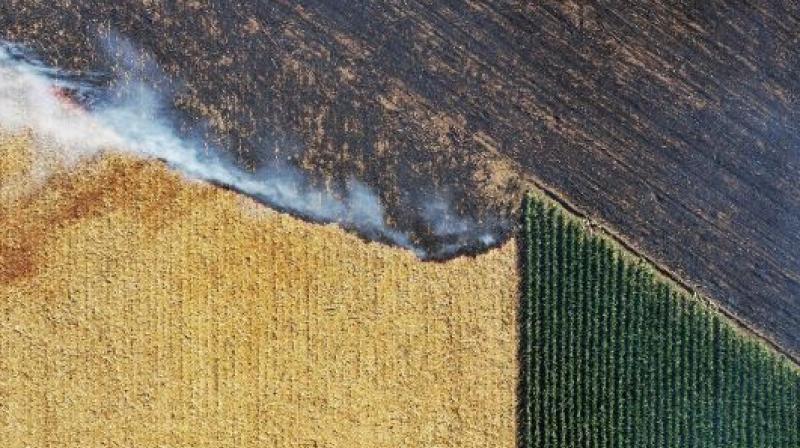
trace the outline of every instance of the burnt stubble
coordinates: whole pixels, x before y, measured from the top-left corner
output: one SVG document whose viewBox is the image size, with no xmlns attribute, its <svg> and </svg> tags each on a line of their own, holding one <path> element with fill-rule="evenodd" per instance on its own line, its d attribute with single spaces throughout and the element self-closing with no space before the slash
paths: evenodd
<svg viewBox="0 0 800 448">
<path fill-rule="evenodd" d="M 437 241 L 422 210 L 432 192 L 444 192 L 459 213 L 490 226 L 514 213 L 523 191 L 535 184 L 546 187 L 589 218 L 609 228 L 636 249 L 715 301 L 795 356 L 800 352 L 800 186 L 798 120 L 800 5 L 787 1 L 742 3 L 673 1 L 603 2 L 416 1 L 180 2 L 59 0 L 47 3 L 5 0 L 0 5 L 0 31 L 5 39 L 29 42 L 50 63 L 74 69 L 103 68 L 96 35 L 111 28 L 154 56 L 162 68 L 182 84 L 173 102 L 188 124 L 200 119 L 209 123 L 208 138 L 235 153 L 242 165 L 256 167 L 276 161 L 293 163 L 334 185 L 354 175 L 378 190 L 394 226 L 412 231 L 417 242 Z"/>
</svg>

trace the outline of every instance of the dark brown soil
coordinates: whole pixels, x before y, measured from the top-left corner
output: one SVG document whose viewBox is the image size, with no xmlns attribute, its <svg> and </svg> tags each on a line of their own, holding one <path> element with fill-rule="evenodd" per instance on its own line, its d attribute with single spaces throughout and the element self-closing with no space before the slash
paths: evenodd
<svg viewBox="0 0 800 448">
<path fill-rule="evenodd" d="M 397 225 L 415 229 L 421 242 L 430 237 L 415 210 L 427 192 L 444 189 L 465 215 L 508 214 L 516 208 L 521 192 L 534 180 L 562 195 L 589 217 L 603 223 L 641 252 L 714 299 L 796 356 L 800 353 L 800 117 L 797 101 L 800 85 L 800 4 L 793 1 L 726 2 L 719 1 L 553 2 L 440 0 L 199 2 L 55 0 L 51 2 L 0 0 L 0 32 L 4 38 L 30 42 L 49 62 L 76 69 L 103 66 L 97 47 L 97 30 L 114 29 L 153 55 L 167 72 L 184 83 L 174 103 L 190 119 L 205 118 L 218 141 L 239 154 L 242 164 L 256 165 L 288 159 L 324 178 L 345 179 L 353 174 L 378 189 Z"/>
</svg>

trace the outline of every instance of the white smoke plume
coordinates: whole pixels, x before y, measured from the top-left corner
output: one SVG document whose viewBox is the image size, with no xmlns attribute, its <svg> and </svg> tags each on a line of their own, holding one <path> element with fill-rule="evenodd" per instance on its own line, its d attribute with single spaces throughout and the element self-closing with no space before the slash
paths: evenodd
<svg viewBox="0 0 800 448">
<path fill-rule="evenodd" d="M 496 229 L 504 227 L 504 223 L 494 217 L 487 218 L 486 222 L 478 223 L 474 219 L 460 215 L 451 208 L 452 201 L 448 200 L 446 193 L 432 194 L 424 200 L 424 204 L 421 209 L 421 217 L 426 223 L 432 234 L 442 241 L 434 257 L 456 253 L 467 247 L 491 247 L 499 242 Z"/>
<path fill-rule="evenodd" d="M 187 177 L 222 185 L 251 196 L 268 205 L 306 218 L 324 222 L 335 222 L 370 239 L 381 240 L 413 250 L 418 256 L 439 258 L 457 252 L 467 244 L 487 247 L 496 243 L 494 235 L 476 235 L 468 242 L 459 235 L 472 235 L 474 222 L 454 216 L 445 201 L 437 200 L 425 208 L 424 219 L 430 223 L 436 235 L 456 238 L 433 255 L 412 244 L 408 234 L 388 226 L 380 199 L 368 186 L 352 178 L 344 190 L 335 194 L 313 187 L 305 173 L 291 166 L 272 166 L 253 172 L 244 170 L 231 161 L 227 153 L 199 139 L 184 136 L 170 119 L 164 90 L 158 87 L 172 84 L 155 63 L 134 50 L 127 42 L 112 35 L 105 41 L 108 55 L 116 60 L 113 81 L 102 87 L 93 81 L 105 75 L 97 73 L 72 73 L 46 66 L 24 47 L 0 41 L 0 128 L 14 132 L 29 131 L 64 164 L 69 165 L 104 151 L 118 151 L 161 160 Z"/>
</svg>

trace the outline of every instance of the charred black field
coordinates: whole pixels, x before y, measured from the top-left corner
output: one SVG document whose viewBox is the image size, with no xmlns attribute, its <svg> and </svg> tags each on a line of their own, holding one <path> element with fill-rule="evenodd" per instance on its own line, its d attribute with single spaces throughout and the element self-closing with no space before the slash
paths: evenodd
<svg viewBox="0 0 800 448">
<path fill-rule="evenodd" d="M 611 7 L 601 2 L 420 1 L 170 2 L 131 0 L 125 2 L 1 0 L 0 38 L 29 43 L 48 63 L 76 70 L 113 70 L 98 44 L 98 36 L 111 29 L 153 56 L 175 83 L 174 108 L 186 122 L 207 121 L 207 139 L 231 151 L 242 166 L 255 168 L 279 161 L 312 172 L 319 183 L 334 188 L 353 176 L 377 190 L 392 225 L 410 231 L 416 243 L 431 247 L 447 244 L 425 218 L 426 205 L 439 198 L 453 204 L 454 212 L 503 239 L 510 230 L 497 222 L 510 222 L 524 191 L 534 185 L 544 188 L 722 306 L 795 357 L 800 353 L 800 181 L 797 95 L 800 90 L 800 4 L 787 1 L 742 3 L 642 1 Z"/>
</svg>

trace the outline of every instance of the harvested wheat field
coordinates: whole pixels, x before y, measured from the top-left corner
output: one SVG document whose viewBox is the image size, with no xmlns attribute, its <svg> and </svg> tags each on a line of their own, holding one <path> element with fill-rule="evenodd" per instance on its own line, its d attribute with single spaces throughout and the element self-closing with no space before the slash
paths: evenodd
<svg viewBox="0 0 800 448">
<path fill-rule="evenodd" d="M 444 263 L 421 263 L 410 252 L 363 241 L 335 227 L 307 223 L 270 210 L 232 192 L 181 178 L 158 162 L 105 154 L 35 183 L 25 183 L 36 158 L 28 138 L 0 139 L 0 185 L 0 353 L 0 446 L 7 447 L 187 447 L 512 447 L 515 433 L 517 261 L 513 242 L 476 258 L 460 258 Z"/>
</svg>

